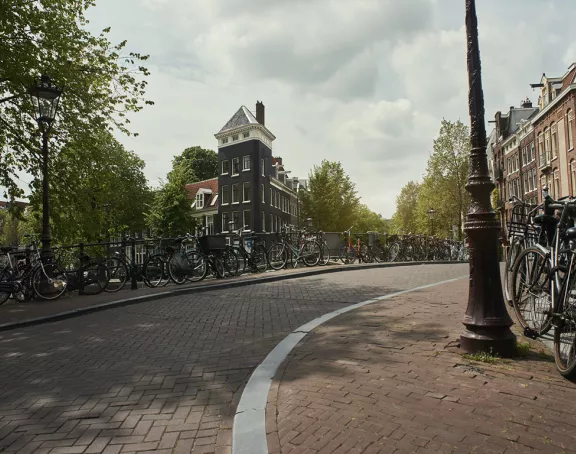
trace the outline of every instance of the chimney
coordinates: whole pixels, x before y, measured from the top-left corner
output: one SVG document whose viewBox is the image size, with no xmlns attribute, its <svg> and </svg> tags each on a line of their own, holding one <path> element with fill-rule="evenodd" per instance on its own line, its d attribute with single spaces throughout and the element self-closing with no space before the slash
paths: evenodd
<svg viewBox="0 0 576 454">
<path fill-rule="evenodd" d="M 258 123 L 264 126 L 265 126 L 265 108 L 264 104 L 260 101 L 257 101 L 256 106 L 256 119 Z"/>
<path fill-rule="evenodd" d="M 528 97 L 521 103 L 521 107 L 524 108 L 533 108 L 532 103 Z"/>
</svg>

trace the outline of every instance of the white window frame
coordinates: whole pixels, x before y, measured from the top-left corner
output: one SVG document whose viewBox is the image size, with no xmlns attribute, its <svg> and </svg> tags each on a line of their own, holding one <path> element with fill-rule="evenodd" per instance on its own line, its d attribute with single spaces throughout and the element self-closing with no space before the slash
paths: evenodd
<svg viewBox="0 0 576 454">
<path fill-rule="evenodd" d="M 245 203 L 250 203 L 251 201 L 251 193 L 250 195 L 251 189 L 251 183 L 249 182 L 243 182 L 242 185 L 242 202 Z M 248 199 L 245 198 L 246 194 L 246 185 L 248 185 Z"/>
<path fill-rule="evenodd" d="M 234 225 L 233 229 L 236 230 L 242 226 L 238 226 L 240 219 L 239 215 L 239 211 L 233 211 L 232 213 L 231 220 L 234 221 Z M 235 220 L 235 218 L 234 214 L 236 214 L 238 218 L 238 224 Z"/>
<path fill-rule="evenodd" d="M 266 232 L 265 228 L 266 222 L 265 216 L 266 218 L 266 216 L 264 211 L 261 212 L 261 217 L 262 221 L 261 230 L 263 233 Z"/>
<path fill-rule="evenodd" d="M 251 132 L 247 131 L 243 133 L 243 137 L 244 139 L 250 137 L 250 133 Z"/>
<path fill-rule="evenodd" d="M 248 210 L 243 210 L 242 215 L 243 213 L 243 219 L 242 217 L 243 222 L 242 226 L 244 231 L 248 231 L 252 230 L 252 227 L 250 222 L 246 222 L 246 213 L 248 212 L 250 217 L 251 209 L 246 209 Z M 245 228 L 243 227 L 247 225 L 248 225 L 248 229 Z"/>
<path fill-rule="evenodd" d="M 231 190 L 229 186 L 230 185 L 223 185 L 221 190 L 222 194 L 221 205 L 228 205 L 231 201 Z M 225 192 L 224 188 L 227 188 L 228 190 L 228 201 L 225 201 L 225 197 L 224 196 Z"/>
<path fill-rule="evenodd" d="M 230 168 L 230 163 L 228 159 L 221 161 L 221 175 L 228 175 L 230 171 L 229 166 Z M 227 169 L 225 172 L 224 169 L 224 164 L 226 164 Z"/>
<path fill-rule="evenodd" d="M 251 169 L 251 156 L 249 155 L 244 155 L 242 159 L 242 171 L 245 172 L 250 171 Z M 247 167 L 246 164 L 246 163 L 248 163 Z"/>
<path fill-rule="evenodd" d="M 232 140 L 235 141 L 237 141 L 239 138 L 240 137 L 236 134 L 232 136 Z"/>
<path fill-rule="evenodd" d="M 236 158 L 232 158 L 232 176 L 238 176 L 240 173 L 240 158 L 238 157 L 234 157 Z M 236 167 L 238 171 L 235 174 L 235 169 Z M 237 165 L 235 167 L 235 163 L 236 161 Z"/>
<path fill-rule="evenodd" d="M 240 187 L 240 183 L 236 183 L 232 185 L 231 186 L 231 204 L 239 204 L 240 202 L 240 193 L 239 195 Z M 234 187 L 237 187 L 238 201 L 234 201 Z"/>
<path fill-rule="evenodd" d="M 574 133 L 573 129 L 574 123 L 574 115 L 572 109 L 568 109 L 567 114 L 567 142 L 568 150 L 572 150 L 574 147 L 574 136 L 573 138 Z"/>
<path fill-rule="evenodd" d="M 272 188 L 270 188 L 270 205 L 273 206 L 274 204 L 274 193 Z"/>
<path fill-rule="evenodd" d="M 196 196 L 196 203 L 195 205 L 196 209 L 200 209 L 204 208 L 204 202 L 205 196 L 203 192 L 198 192 Z"/>
<path fill-rule="evenodd" d="M 207 215 L 206 218 L 206 233 L 211 235 L 215 233 L 214 230 L 214 216 L 212 215 Z"/>
<path fill-rule="evenodd" d="M 264 204 L 265 204 L 265 189 L 264 184 L 261 184 L 261 203 Z"/>
<path fill-rule="evenodd" d="M 221 220 L 222 224 L 222 233 L 225 233 L 229 231 L 229 227 L 228 223 L 230 219 L 229 220 L 228 212 L 222 212 Z"/>
<path fill-rule="evenodd" d="M 261 164 L 261 175 L 264 176 L 265 176 L 265 162 L 264 158 L 261 158 L 260 162 Z"/>
</svg>

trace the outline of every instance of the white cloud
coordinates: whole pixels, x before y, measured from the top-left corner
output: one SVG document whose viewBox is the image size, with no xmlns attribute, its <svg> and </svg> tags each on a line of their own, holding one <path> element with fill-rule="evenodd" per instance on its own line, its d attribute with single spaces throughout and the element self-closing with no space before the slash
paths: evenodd
<svg viewBox="0 0 576 454">
<path fill-rule="evenodd" d="M 213 135 L 243 103 L 253 109 L 257 98 L 265 102 L 267 125 L 276 135 L 275 153 L 281 155 L 294 176 L 305 176 L 311 167 L 325 159 L 341 161 L 357 186 L 364 202 L 386 216 L 392 216 L 396 196 L 407 181 L 420 178 L 442 118 L 468 122 L 464 3 L 460 0 L 256 0 L 99 0 L 90 17 L 95 31 L 111 24 L 116 40 L 129 39 L 129 49 L 152 54 L 149 93 L 156 105 L 132 117 L 132 125 L 141 135 L 137 138 L 120 138 L 147 161 L 147 176 L 153 181 L 167 173 L 172 157 L 188 146 L 217 147 Z M 536 98 L 527 84 L 538 81 L 543 71 L 551 75 L 562 74 L 576 56 L 576 45 L 570 35 L 576 5 L 566 0 L 521 0 L 514 1 L 482 0 L 477 2 L 487 119 L 529 95 Z"/>
</svg>

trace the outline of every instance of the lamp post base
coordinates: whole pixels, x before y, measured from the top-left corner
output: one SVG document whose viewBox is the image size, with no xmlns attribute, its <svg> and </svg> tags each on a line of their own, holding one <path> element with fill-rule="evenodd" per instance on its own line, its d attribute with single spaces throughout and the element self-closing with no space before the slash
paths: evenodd
<svg viewBox="0 0 576 454">
<path fill-rule="evenodd" d="M 473 327 L 469 326 L 460 334 L 460 348 L 469 353 L 485 352 L 502 357 L 513 357 L 517 355 L 516 335 L 511 331 L 509 327 Z"/>
</svg>

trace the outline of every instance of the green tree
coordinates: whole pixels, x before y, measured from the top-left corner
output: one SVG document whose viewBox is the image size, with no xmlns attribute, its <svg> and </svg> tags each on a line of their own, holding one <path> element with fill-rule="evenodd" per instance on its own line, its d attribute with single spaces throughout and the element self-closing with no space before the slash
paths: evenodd
<svg viewBox="0 0 576 454">
<path fill-rule="evenodd" d="M 0 185 L 5 187 L 5 196 L 10 199 L 23 194 L 16 184 L 17 172 L 27 172 L 38 179 L 40 171 L 38 152 L 41 140 L 34 117 L 34 109 L 26 88 L 42 73 L 50 75 L 56 84 L 65 88 L 60 104 L 59 117 L 51 134 L 50 153 L 55 157 L 69 141 L 75 143 L 78 150 L 89 145 L 98 133 L 114 129 L 129 133 L 127 113 L 139 111 L 144 105 L 153 103 L 144 99 L 146 83 L 142 78 L 150 74 L 141 64 L 148 56 L 126 51 L 126 40 L 114 45 L 107 37 L 109 27 L 95 37 L 86 28 L 86 10 L 95 4 L 94 0 L 17 0 L 0 2 L 0 92 Z"/>
<path fill-rule="evenodd" d="M 18 206 L 15 206 L 10 209 L 0 209 L 0 245 L 7 245 L 16 246 L 22 244 L 23 236 L 27 232 L 26 217 L 22 208 Z"/>
<path fill-rule="evenodd" d="M 127 230 L 140 232 L 145 226 L 144 212 L 151 197 L 144 171 L 145 163 L 135 153 L 128 151 L 107 131 L 95 136 L 90 145 L 72 142 L 65 146 L 60 153 L 50 162 L 50 171 L 53 175 L 50 188 L 50 204 L 52 233 L 55 241 L 60 244 L 103 240 L 107 237 Z M 41 231 L 42 201 L 41 183 L 35 180 L 30 200 L 30 222 L 36 232 Z M 71 169 L 64 172 L 60 169 Z"/>
<path fill-rule="evenodd" d="M 358 232 L 364 232 L 373 231 L 381 233 L 385 233 L 388 232 L 388 221 L 379 214 L 372 211 L 364 204 L 360 204 L 356 212 L 356 219 L 354 222 L 354 230 Z"/>
<path fill-rule="evenodd" d="M 180 167 L 184 169 L 186 177 L 186 182 L 189 183 L 197 181 L 201 181 L 214 178 L 218 176 L 218 156 L 216 152 L 212 150 L 202 148 L 197 146 L 187 148 L 179 155 L 172 160 L 173 168 Z"/>
<path fill-rule="evenodd" d="M 185 186 L 187 182 L 188 174 L 184 166 L 175 166 L 169 175 L 169 178 L 155 194 L 149 210 L 146 215 L 147 222 L 151 229 L 157 234 L 163 236 L 177 236 L 189 232 L 194 229 L 196 222 L 192 216 L 194 211 L 191 207 L 191 203 Z"/>
<path fill-rule="evenodd" d="M 319 229 L 325 231 L 340 232 L 352 226 L 357 219 L 356 214 L 359 204 L 359 200 L 354 184 L 344 170 L 340 162 L 334 162 L 323 160 L 320 166 L 316 166 L 310 171 L 307 191 L 302 194 L 301 211 L 303 218 L 312 218 Z"/>
<path fill-rule="evenodd" d="M 416 209 L 418 204 L 420 189 L 420 184 L 410 180 L 402 189 L 396 200 L 396 211 L 392 219 L 394 232 L 402 234 L 415 233 L 419 232 Z"/>
<path fill-rule="evenodd" d="M 456 226 L 458 239 L 462 239 L 463 224 L 470 204 L 470 197 L 465 187 L 468 179 L 470 150 L 469 129 L 461 121 L 452 122 L 443 119 L 438 138 L 434 140 L 433 151 L 428 161 L 426 174 L 420 188 L 417 209 L 419 228 L 421 232 L 428 232 L 430 223 L 428 211 L 431 207 L 437 212 L 434 218 L 435 232 L 437 236 L 452 237 L 452 226 Z"/>
</svg>

